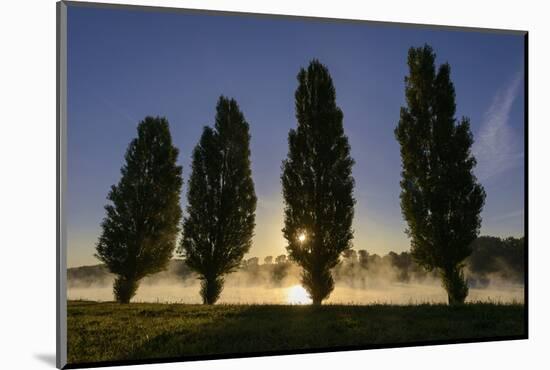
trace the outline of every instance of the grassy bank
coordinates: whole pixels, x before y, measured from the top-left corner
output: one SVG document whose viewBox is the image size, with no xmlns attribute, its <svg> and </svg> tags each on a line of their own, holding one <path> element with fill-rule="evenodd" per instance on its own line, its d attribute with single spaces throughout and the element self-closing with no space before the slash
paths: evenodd
<svg viewBox="0 0 550 370">
<path fill-rule="evenodd" d="M 398 306 L 386 305 L 353 306 L 331 305 L 316 308 L 308 306 L 258 305 L 219 305 L 211 307 L 196 305 L 137 303 L 125 304 L 73 301 L 68 303 L 68 359 L 70 364 L 98 361 L 126 360 L 214 354 L 240 353 L 380 344 L 522 335 L 524 331 L 524 305 L 502 305 L 482 303 L 468 304 L 461 307 L 450 307 L 443 305 Z"/>
</svg>

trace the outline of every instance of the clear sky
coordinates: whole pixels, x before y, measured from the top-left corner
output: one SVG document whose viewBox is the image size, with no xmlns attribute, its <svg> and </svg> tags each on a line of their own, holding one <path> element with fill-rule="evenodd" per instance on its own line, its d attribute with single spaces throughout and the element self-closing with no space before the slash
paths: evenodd
<svg viewBox="0 0 550 370">
<path fill-rule="evenodd" d="M 265 17 L 193 14 L 121 9 L 98 9 L 68 6 L 68 267 L 99 263 L 93 256 L 109 187 L 118 182 L 125 149 L 136 133 L 137 123 L 147 115 L 164 116 L 169 120 L 174 143 L 180 148 L 179 162 L 182 166 L 185 184 L 189 176 L 191 154 L 204 125 L 213 124 L 217 98 L 222 94 L 236 99 L 250 125 L 251 133 L 252 169 L 258 200 L 254 242 L 249 257 L 285 254 L 285 242 L 280 231 L 283 226 L 283 210 L 280 179 L 280 166 L 288 151 L 287 138 L 289 129 L 296 126 L 294 114 L 294 92 L 297 86 L 296 75 L 314 57 L 329 68 L 336 88 L 337 102 L 344 114 L 344 128 L 351 144 L 354 167 L 356 206 L 354 224 L 354 248 L 380 254 L 409 250 L 399 204 L 400 155 L 393 131 L 399 119 L 399 109 L 404 103 L 404 77 L 407 73 L 406 56 L 409 47 L 430 44 L 437 54 L 437 63 L 449 62 L 457 96 L 457 116 L 469 116 L 475 141 L 474 150 L 479 164 L 475 172 L 487 191 L 481 234 L 498 236 L 522 236 L 524 232 L 524 150 L 523 35 L 472 32 L 364 23 Z M 182 195 L 182 208 L 187 202 Z"/>
</svg>

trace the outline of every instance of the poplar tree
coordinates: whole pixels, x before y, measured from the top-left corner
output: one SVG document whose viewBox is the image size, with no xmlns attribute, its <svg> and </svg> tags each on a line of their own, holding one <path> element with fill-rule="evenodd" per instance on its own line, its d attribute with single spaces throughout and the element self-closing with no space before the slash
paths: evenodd
<svg viewBox="0 0 550 370">
<path fill-rule="evenodd" d="M 283 190 L 284 206 L 284 223 L 283 234 L 288 244 L 286 248 L 290 258 L 302 267 L 302 283 L 309 294 L 314 305 L 320 305 L 322 301 L 327 298 L 334 288 L 334 282 L 331 271 L 338 263 L 341 254 L 351 248 L 351 241 L 353 237 L 352 224 L 355 200 L 353 196 L 354 180 L 352 176 L 352 167 L 354 162 L 350 155 L 350 146 L 343 127 L 343 113 L 337 105 L 335 89 L 328 69 L 317 60 L 312 60 L 307 69 L 301 69 L 297 77 L 298 87 L 295 93 L 295 104 L 297 127 L 290 130 L 288 138 L 289 151 L 287 159 L 283 161 L 281 178 Z"/>
<path fill-rule="evenodd" d="M 204 127 L 200 140 L 193 152 L 192 169 L 189 181 L 187 196 L 188 203 L 187 214 L 183 222 L 183 235 L 179 251 L 189 267 L 197 273 L 201 282 L 201 295 L 204 304 L 215 304 L 223 290 L 224 276 L 238 268 L 244 255 L 250 250 L 255 222 L 256 197 L 251 173 L 249 125 L 246 121 L 236 101 L 222 96 L 218 101 L 214 128 Z"/>
<path fill-rule="evenodd" d="M 446 290 L 449 304 L 464 303 L 468 293 L 468 288 L 463 271 L 464 261 L 472 252 L 470 245 L 480 232 L 481 214 L 485 199 L 484 189 L 478 182 L 473 172 L 476 162 L 471 150 L 473 139 L 468 118 L 456 119 L 455 90 L 450 78 L 450 66 L 446 63 L 441 65 L 436 72 L 435 61 L 436 56 L 431 47 L 427 45 L 419 48 L 410 48 L 408 55 L 409 75 L 405 77 L 406 106 L 401 108 L 399 122 L 394 134 L 399 143 L 402 162 L 401 184 L 401 207 L 403 216 L 408 225 L 406 232 L 411 241 L 411 251 L 414 259 L 428 270 L 437 269 L 442 279 L 443 286 Z"/>
<path fill-rule="evenodd" d="M 178 149 L 173 146 L 168 121 L 164 118 L 147 117 L 137 126 L 137 137 L 130 142 L 125 155 L 125 163 L 121 169 L 121 178 L 117 185 L 112 186 L 107 198 L 110 202 L 105 207 L 106 215 L 101 224 L 102 232 L 97 244 L 95 256 L 105 264 L 111 273 L 115 274 L 114 295 L 119 303 L 128 303 L 135 294 L 142 278 L 165 269 L 173 253 L 181 219 L 180 194 L 182 183 L 182 168 L 177 165 Z"/>
</svg>

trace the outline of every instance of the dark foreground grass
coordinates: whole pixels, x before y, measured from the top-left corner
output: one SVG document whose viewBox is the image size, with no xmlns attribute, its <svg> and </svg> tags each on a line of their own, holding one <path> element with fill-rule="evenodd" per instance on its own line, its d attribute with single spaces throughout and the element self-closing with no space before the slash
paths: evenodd
<svg viewBox="0 0 550 370">
<path fill-rule="evenodd" d="M 68 362 L 74 364 L 101 361 L 130 360 L 208 355 L 215 355 L 290 350 L 310 350 L 331 347 L 363 346 L 415 342 L 520 336 L 524 334 L 524 306 L 477 303 L 454 308 L 443 305 L 419 305 L 409 306 L 375 305 L 362 306 L 330 305 L 320 307 L 271 305 L 219 305 L 213 306 L 170 304 L 134 303 L 127 305 L 77 301 L 70 301 L 68 305 Z"/>
</svg>

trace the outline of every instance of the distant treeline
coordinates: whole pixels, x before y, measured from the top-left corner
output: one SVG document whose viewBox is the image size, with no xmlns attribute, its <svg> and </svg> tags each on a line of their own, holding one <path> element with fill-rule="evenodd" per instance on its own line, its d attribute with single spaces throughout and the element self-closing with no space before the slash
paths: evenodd
<svg viewBox="0 0 550 370">
<path fill-rule="evenodd" d="M 363 250 L 351 250 L 345 254 L 333 271 L 335 281 L 359 288 L 363 287 L 370 281 L 410 283 L 421 283 L 431 281 L 438 278 L 437 271 L 427 271 L 414 262 L 410 252 L 391 252 L 383 256 Z M 482 235 L 471 244 L 472 254 L 466 261 L 465 269 L 469 287 L 480 288 L 488 286 L 491 282 L 520 284 L 524 283 L 524 238 L 501 238 Z M 285 254 L 276 257 L 268 256 L 261 261 L 258 257 L 252 257 L 244 260 L 236 274 L 243 273 L 241 284 L 256 284 L 280 286 L 289 278 L 299 279 L 300 268 L 290 261 Z M 68 286 L 88 286 L 112 284 L 113 277 L 104 265 L 95 265 L 68 269 Z M 150 283 L 166 280 L 176 280 L 194 282 L 196 276 L 182 259 L 173 259 L 166 270 L 148 277 Z"/>
<path fill-rule="evenodd" d="M 465 273 L 469 287 L 485 287 L 495 281 L 511 283 L 524 284 L 524 238 L 515 238 L 511 237 L 504 239 L 496 237 L 483 236 L 476 239 L 471 245 L 472 253 L 465 261 Z M 352 249 L 335 269 L 335 280 L 345 280 L 350 283 L 364 278 L 355 267 L 368 271 L 367 278 L 383 277 L 392 281 L 404 282 L 423 282 L 428 279 L 439 278 L 436 270 L 428 271 L 418 265 L 412 257 L 411 253 L 407 251 L 400 253 L 391 252 L 386 255 L 369 254 L 366 250 L 360 250 L 356 253 Z"/>
<path fill-rule="evenodd" d="M 473 250 L 472 254 L 467 260 L 467 267 L 471 274 L 478 284 L 487 284 L 493 276 L 503 280 L 520 283 L 524 283 L 525 271 L 525 253 L 524 238 L 515 238 L 511 237 L 504 239 L 494 237 L 484 236 L 476 239 L 472 246 Z"/>
</svg>

